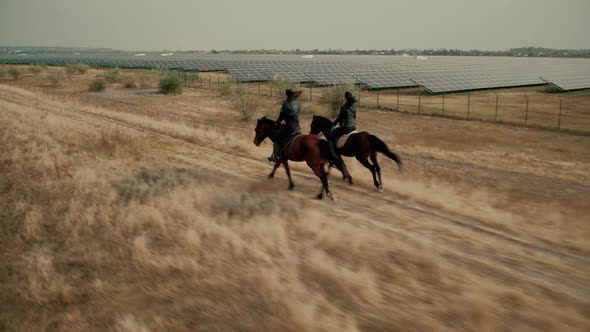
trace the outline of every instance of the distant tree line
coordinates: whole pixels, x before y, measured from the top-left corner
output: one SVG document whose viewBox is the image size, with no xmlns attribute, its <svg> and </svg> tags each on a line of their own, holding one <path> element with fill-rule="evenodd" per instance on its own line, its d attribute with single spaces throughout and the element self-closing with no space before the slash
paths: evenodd
<svg viewBox="0 0 590 332">
<path fill-rule="evenodd" d="M 557 49 L 537 47 L 520 47 L 507 50 L 498 50 L 494 51 L 484 50 L 436 49 L 418 49 L 414 48 L 396 49 L 379 49 L 357 50 L 329 49 L 313 49 L 309 50 L 301 49 L 284 50 L 274 49 L 238 50 L 213 50 L 209 53 L 218 54 L 315 54 L 332 54 L 336 55 L 340 54 L 355 55 L 411 55 L 466 56 L 500 56 L 523 57 L 561 57 L 584 58 L 590 58 L 590 49 Z M 106 48 L 80 48 L 58 47 L 4 47 L 0 46 L 0 54 L 13 53 L 26 53 L 30 54 L 39 53 L 89 52 L 97 53 L 104 52 L 112 53 L 116 52 L 129 53 L 129 51 L 122 51 Z M 176 53 L 206 53 L 206 51 L 198 50 L 190 51 L 173 51 Z"/>
<path fill-rule="evenodd" d="M 406 54 L 410 55 L 467 56 L 502 56 L 525 57 L 565 57 L 590 58 L 590 49 L 556 49 L 536 47 L 520 47 L 507 50 L 492 51 L 480 50 L 438 49 L 417 49 L 413 48 L 399 49 L 384 49 L 352 50 L 332 49 L 322 50 L 318 49 L 306 50 L 301 49 L 287 50 L 268 49 L 250 50 L 233 50 L 213 51 L 213 53 L 253 54 L 346 54 L 351 55 L 355 54 L 360 55 L 401 55 Z"/>
</svg>

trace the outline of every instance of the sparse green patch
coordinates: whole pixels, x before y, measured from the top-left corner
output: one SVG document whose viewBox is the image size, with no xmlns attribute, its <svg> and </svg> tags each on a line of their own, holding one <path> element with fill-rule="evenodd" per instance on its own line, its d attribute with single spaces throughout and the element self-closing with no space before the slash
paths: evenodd
<svg viewBox="0 0 590 332">
<path fill-rule="evenodd" d="M 89 66 L 84 64 L 73 62 L 67 62 L 65 66 L 66 70 L 66 74 L 70 77 L 74 75 L 78 75 L 86 73 L 89 68 Z"/>
<path fill-rule="evenodd" d="M 150 168 L 142 167 L 130 177 L 122 180 L 116 185 L 119 195 L 123 200 L 127 201 L 136 200 L 134 201 L 144 202 L 150 197 L 159 195 L 178 186 L 196 182 L 199 183 L 204 183 L 208 181 L 208 177 L 191 169 L 183 168 Z"/>
<path fill-rule="evenodd" d="M 91 82 L 89 86 L 88 90 L 92 92 L 101 92 L 105 91 L 106 87 L 106 83 L 104 79 L 100 79 L 100 78 Z"/>
<path fill-rule="evenodd" d="M 37 65 L 30 65 L 28 68 L 28 69 L 33 75 L 37 75 L 41 73 L 43 70 L 43 68 L 41 66 Z"/>
<path fill-rule="evenodd" d="M 182 94 L 182 82 L 180 78 L 174 75 L 170 74 L 168 74 L 168 75 L 160 79 L 159 86 L 159 93 L 164 94 L 171 94 L 178 95 Z"/>
<path fill-rule="evenodd" d="M 8 73 L 12 78 L 14 80 L 19 80 L 21 76 L 21 73 L 19 69 L 15 67 L 11 67 L 8 71 Z"/>
<path fill-rule="evenodd" d="M 51 86 L 56 87 L 61 85 L 64 78 L 64 72 L 58 69 L 54 69 L 56 70 L 52 70 L 47 74 L 47 78 Z"/>
<path fill-rule="evenodd" d="M 120 83 L 122 82 L 124 77 L 122 72 L 121 69 L 117 68 L 112 68 L 107 70 L 106 70 L 104 74 L 104 79 L 109 83 Z"/>
</svg>

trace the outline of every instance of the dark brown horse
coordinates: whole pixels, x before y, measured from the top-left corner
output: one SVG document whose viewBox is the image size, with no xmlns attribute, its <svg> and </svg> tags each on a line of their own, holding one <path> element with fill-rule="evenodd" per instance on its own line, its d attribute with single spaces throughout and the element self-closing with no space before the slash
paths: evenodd
<svg viewBox="0 0 590 332">
<path fill-rule="evenodd" d="M 356 133 L 350 135 L 343 147 L 336 150 L 341 156 L 354 157 L 362 164 L 371 171 L 376 188 L 380 191 L 384 188 L 381 176 L 380 167 L 377 160 L 377 151 L 395 161 L 400 169 L 402 168 L 402 162 L 399 156 L 391 151 L 382 140 L 375 136 L 363 131 Z M 310 133 L 316 135 L 323 133 L 325 137 L 330 131 L 333 126 L 333 122 L 324 117 L 314 115 L 312 120 Z M 372 164 L 368 160 L 370 157 Z"/>
<path fill-rule="evenodd" d="M 282 163 L 289 179 L 289 189 L 292 190 L 294 186 L 289 169 L 288 160 L 299 162 L 305 161 L 322 183 L 322 190 L 316 197 L 322 200 L 324 191 L 330 199 L 335 200 L 334 195 L 330 192 L 328 184 L 328 163 L 331 162 L 337 164 L 340 162 L 338 157 L 334 155 L 327 141 L 322 139 L 315 135 L 308 135 L 302 134 L 295 137 L 287 146 L 274 166 L 272 171 L 268 177 L 273 178 L 276 170 Z M 263 117 L 257 121 L 255 132 L 254 144 L 258 146 L 267 138 L 274 142 L 278 130 L 278 126 L 275 121 Z"/>
</svg>

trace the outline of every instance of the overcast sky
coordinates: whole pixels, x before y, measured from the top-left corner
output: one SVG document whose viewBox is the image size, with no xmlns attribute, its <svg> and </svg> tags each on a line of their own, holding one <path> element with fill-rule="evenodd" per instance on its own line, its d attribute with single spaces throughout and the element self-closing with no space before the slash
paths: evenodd
<svg viewBox="0 0 590 332">
<path fill-rule="evenodd" d="M 356 49 L 447 48 L 496 50 L 524 46 L 535 46 L 557 48 L 590 48 L 590 0 L 359 0 L 355 1 L 321 0 L 166 0 L 0 0 L 0 46 L 49 46 L 102 47 L 131 50 L 246 49 L 272 48 L 283 49 Z"/>
</svg>

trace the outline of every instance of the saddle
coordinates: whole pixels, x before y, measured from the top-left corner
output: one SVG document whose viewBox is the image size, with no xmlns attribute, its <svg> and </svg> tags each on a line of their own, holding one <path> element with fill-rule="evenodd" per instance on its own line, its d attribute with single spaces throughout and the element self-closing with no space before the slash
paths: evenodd
<svg viewBox="0 0 590 332">
<path fill-rule="evenodd" d="M 342 136 L 337 139 L 336 148 L 341 149 L 345 144 L 350 135 L 352 135 L 357 133 L 359 132 L 355 130 L 347 134 L 342 135 Z"/>
</svg>

